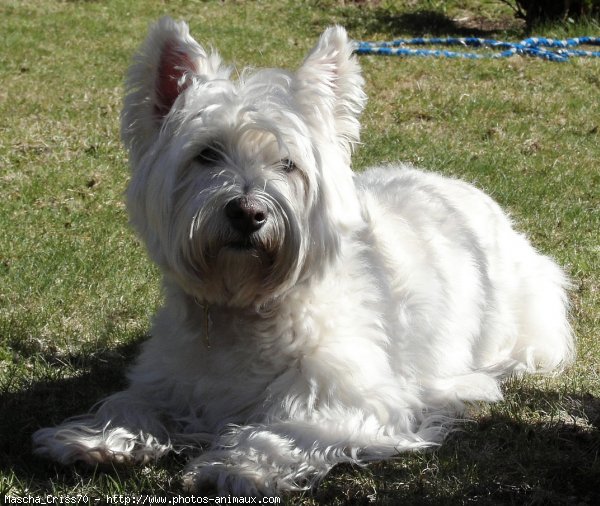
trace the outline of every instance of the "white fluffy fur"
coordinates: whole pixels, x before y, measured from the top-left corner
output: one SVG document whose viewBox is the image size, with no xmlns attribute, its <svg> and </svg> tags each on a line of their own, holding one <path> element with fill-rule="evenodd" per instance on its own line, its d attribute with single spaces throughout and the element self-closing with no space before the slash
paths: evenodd
<svg viewBox="0 0 600 506">
<path fill-rule="evenodd" d="M 216 54 L 209 54 L 190 37 L 186 23 L 164 18 L 153 27 L 130 71 L 123 115 L 123 139 L 131 153 L 132 177 L 127 196 L 131 221 L 164 274 L 165 304 L 154 321 L 151 337 L 129 375 L 130 388 L 106 399 L 93 412 L 35 432 L 36 452 L 64 463 L 144 462 L 184 448 L 191 455 L 184 481 L 192 489 L 211 483 L 222 493 L 269 494 L 311 486 L 339 462 L 370 462 L 439 443 L 466 402 L 500 400 L 499 381 L 511 373 L 556 371 L 570 362 L 575 351 L 566 313 L 565 276 L 550 259 L 537 253 L 489 197 L 467 184 L 399 164 L 352 174 L 349 153 L 359 137 L 358 117 L 364 105 L 363 78 L 343 28 L 329 28 L 296 73 L 268 69 L 244 73 L 234 82 Z M 248 237 L 241 237 L 224 212 L 226 204 L 240 195 L 250 195 L 267 209 L 267 223 Z M 156 90 L 178 90 L 172 104 Z M 176 79 L 176 89 L 163 80 Z"/>
</svg>

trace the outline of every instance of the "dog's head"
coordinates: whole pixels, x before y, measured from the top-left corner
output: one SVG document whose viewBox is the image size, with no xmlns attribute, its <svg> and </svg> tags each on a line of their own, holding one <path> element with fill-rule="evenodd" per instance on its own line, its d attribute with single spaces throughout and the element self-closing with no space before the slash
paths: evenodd
<svg viewBox="0 0 600 506">
<path fill-rule="evenodd" d="M 325 31 L 296 73 L 279 70 L 244 71 L 236 80 L 230 79 L 231 70 L 223 65 L 217 53 L 209 53 L 190 36 L 187 25 L 164 17 L 151 30 L 128 74 L 127 90 L 122 117 L 122 138 L 130 153 L 132 177 L 128 191 L 128 206 L 132 222 L 144 240 L 154 261 L 187 292 L 206 302 L 242 306 L 262 304 L 321 271 L 339 253 L 340 237 L 361 220 L 350 168 L 350 153 L 359 136 L 358 117 L 365 103 L 360 70 L 345 31 L 337 26 Z"/>
</svg>

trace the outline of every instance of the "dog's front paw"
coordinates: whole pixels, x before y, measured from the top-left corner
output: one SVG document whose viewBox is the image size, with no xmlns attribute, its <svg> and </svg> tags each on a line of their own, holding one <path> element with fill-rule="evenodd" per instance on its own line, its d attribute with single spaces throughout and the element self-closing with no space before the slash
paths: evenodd
<svg viewBox="0 0 600 506">
<path fill-rule="evenodd" d="M 92 465 L 112 462 L 121 463 L 127 463 L 133 461 L 130 449 L 122 438 L 118 446 L 111 447 L 103 437 L 102 431 L 94 430 L 89 426 L 71 424 L 67 426 L 40 429 L 33 436 L 34 453 L 57 461 L 63 464 L 68 464 L 79 461 Z"/>
<path fill-rule="evenodd" d="M 277 493 L 273 474 L 268 472 L 258 463 L 234 454 L 229 455 L 229 459 L 221 450 L 204 454 L 199 458 L 193 460 L 186 467 L 183 479 L 183 487 L 190 492 L 207 494 L 214 493 L 221 495 L 252 496 L 269 496 Z"/>
<path fill-rule="evenodd" d="M 144 464 L 161 456 L 170 449 L 170 445 L 161 444 L 157 439 L 149 435 L 139 434 L 134 434 L 122 427 L 99 427 L 79 421 L 71 421 L 57 427 L 40 429 L 33 436 L 34 453 L 57 461 L 63 464 L 68 464 L 79 461 L 92 465 L 109 463 L 126 464 L 140 463 Z"/>
<path fill-rule="evenodd" d="M 271 495 L 273 491 L 269 491 L 248 476 L 244 476 L 235 469 L 222 464 L 207 464 L 201 465 L 195 465 L 192 469 L 188 468 L 183 478 L 183 486 L 186 491 L 193 493 L 201 493 L 204 495 L 216 494 L 220 495 L 255 496 Z"/>
</svg>

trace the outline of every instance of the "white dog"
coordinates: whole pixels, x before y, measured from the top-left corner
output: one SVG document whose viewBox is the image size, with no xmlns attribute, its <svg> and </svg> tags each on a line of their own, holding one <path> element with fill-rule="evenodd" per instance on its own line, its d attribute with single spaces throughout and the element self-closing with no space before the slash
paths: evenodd
<svg viewBox="0 0 600 506">
<path fill-rule="evenodd" d="M 551 260 L 537 253 L 490 198 L 468 184 L 404 166 L 382 167 L 353 175 L 349 156 L 359 137 L 359 116 L 364 105 L 363 80 L 346 33 L 340 26 L 327 29 L 296 73 L 273 69 L 244 73 L 234 81 L 216 53 L 208 54 L 189 34 L 187 25 L 164 17 L 152 29 L 129 71 L 121 132 L 130 154 L 132 173 L 127 199 L 131 220 L 164 275 L 165 304 L 154 321 L 151 337 L 129 375 L 130 387 L 104 400 L 93 412 L 35 433 L 36 452 L 64 463 L 148 462 L 174 450 L 192 454 L 183 479 L 192 490 L 209 483 L 225 494 L 269 494 L 312 486 L 337 463 L 384 459 L 439 443 L 466 402 L 500 400 L 499 381 L 511 373 L 558 370 L 574 358 L 574 344 L 567 318 L 566 277 Z"/>
</svg>

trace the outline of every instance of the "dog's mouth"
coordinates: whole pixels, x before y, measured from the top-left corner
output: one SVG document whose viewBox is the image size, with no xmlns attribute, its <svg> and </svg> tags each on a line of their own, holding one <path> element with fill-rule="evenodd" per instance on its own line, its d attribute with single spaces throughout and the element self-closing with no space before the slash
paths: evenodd
<svg viewBox="0 0 600 506">
<path fill-rule="evenodd" d="M 235 241 L 229 243 L 224 247 L 241 252 L 246 251 L 255 251 L 261 249 L 256 243 L 248 239 L 243 240 Z"/>
<path fill-rule="evenodd" d="M 274 244 L 262 240 L 258 237 L 250 236 L 251 237 L 238 238 L 230 241 L 222 245 L 221 252 L 238 262 L 246 263 L 247 261 L 256 262 L 264 268 L 271 268 L 276 261 L 278 254 Z"/>
<path fill-rule="evenodd" d="M 240 234 L 229 238 L 229 240 L 224 242 L 221 247 L 231 251 L 231 250 L 243 253 L 258 253 L 270 256 L 274 255 L 276 252 L 276 244 L 267 237 L 263 237 L 260 233 L 254 233 L 247 235 Z"/>
<path fill-rule="evenodd" d="M 265 246 L 261 240 L 257 237 L 252 235 L 241 237 L 233 238 L 229 241 L 225 242 L 222 247 L 230 250 L 242 252 L 265 251 Z"/>
<path fill-rule="evenodd" d="M 233 240 L 222 245 L 222 252 L 237 258 L 241 261 L 245 258 L 254 258 L 260 262 L 263 266 L 269 266 L 273 264 L 276 256 L 276 252 L 271 250 L 268 245 L 259 240 L 251 238 L 245 238 L 241 239 Z"/>
</svg>

